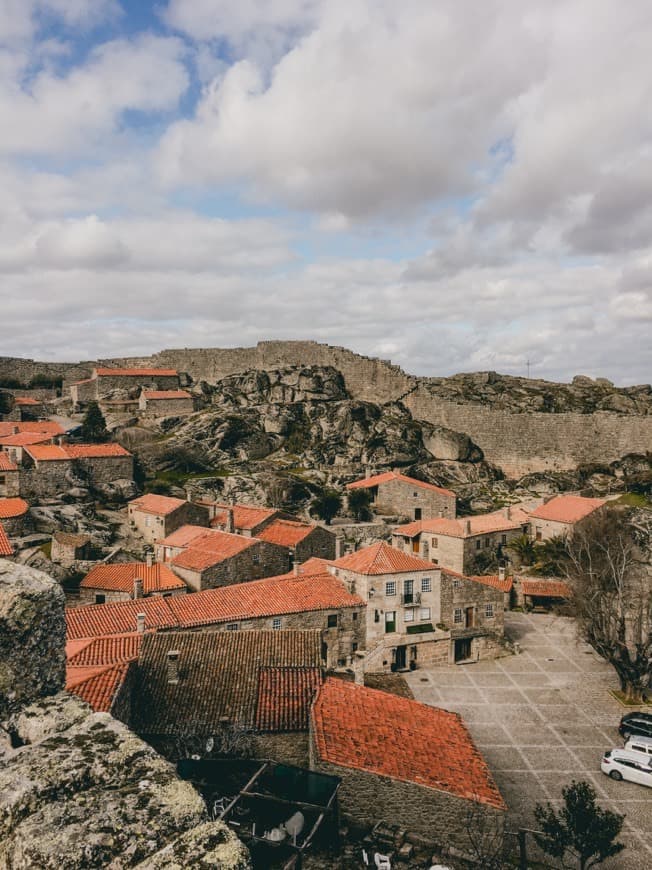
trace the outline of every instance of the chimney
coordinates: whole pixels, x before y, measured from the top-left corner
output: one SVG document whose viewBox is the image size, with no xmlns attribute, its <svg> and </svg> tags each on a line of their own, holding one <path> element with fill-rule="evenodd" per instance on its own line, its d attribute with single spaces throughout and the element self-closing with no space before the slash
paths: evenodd
<svg viewBox="0 0 652 870">
<path fill-rule="evenodd" d="M 142 579 L 135 577 L 133 583 L 133 599 L 139 599 L 143 598 L 143 583 Z"/>
<path fill-rule="evenodd" d="M 471 534 L 471 522 L 468 518 L 465 522 L 465 533 L 469 535 Z"/>
<path fill-rule="evenodd" d="M 335 558 L 337 559 L 341 558 L 342 554 L 342 544 L 343 540 L 341 536 L 337 536 L 335 540 Z"/>
<path fill-rule="evenodd" d="M 511 519 L 511 506 L 507 506 L 502 509 L 502 514 L 505 518 L 510 519 Z"/>
<path fill-rule="evenodd" d="M 505 579 L 505 567 L 501 565 L 498 569 L 498 576 L 501 581 Z"/>
<path fill-rule="evenodd" d="M 442 510 L 441 509 L 438 513 L 438 517 L 441 518 L 445 517 L 444 516 L 444 511 Z"/>
<path fill-rule="evenodd" d="M 151 551 L 148 551 L 146 555 L 146 566 L 151 569 L 153 562 L 153 555 Z"/>
<path fill-rule="evenodd" d="M 146 613 L 138 613 L 136 617 L 136 631 L 140 634 L 144 634 L 145 630 L 145 625 Z"/>
<path fill-rule="evenodd" d="M 293 564 L 293 573 L 296 577 L 300 575 L 300 564 L 299 562 L 295 560 Z"/>
<path fill-rule="evenodd" d="M 177 650 L 171 650 L 167 652 L 167 684 L 179 684 L 179 660 L 180 652 Z"/>
<path fill-rule="evenodd" d="M 225 531 L 228 533 L 235 533 L 234 516 L 233 508 L 230 506 L 226 508 L 226 514 Z"/>
</svg>

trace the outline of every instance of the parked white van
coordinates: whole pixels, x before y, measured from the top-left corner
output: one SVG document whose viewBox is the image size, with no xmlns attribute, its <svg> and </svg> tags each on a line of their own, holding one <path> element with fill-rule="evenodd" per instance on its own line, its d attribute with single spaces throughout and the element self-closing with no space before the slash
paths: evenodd
<svg viewBox="0 0 652 870">
<path fill-rule="evenodd" d="M 652 738 L 641 736 L 633 736 L 625 743 L 625 749 L 629 751 L 640 753 L 649 757 L 652 758 Z"/>
<path fill-rule="evenodd" d="M 618 781 L 626 780 L 647 786 L 652 788 L 652 757 L 644 757 L 641 753 L 625 750 L 613 749 L 604 753 L 601 764 L 601 770 L 611 778 Z"/>
</svg>

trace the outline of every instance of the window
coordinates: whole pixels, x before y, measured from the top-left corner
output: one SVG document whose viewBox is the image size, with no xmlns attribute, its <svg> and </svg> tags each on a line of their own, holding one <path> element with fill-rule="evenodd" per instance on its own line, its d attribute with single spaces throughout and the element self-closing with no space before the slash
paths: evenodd
<svg viewBox="0 0 652 870">
<path fill-rule="evenodd" d="M 253 564 L 259 564 L 260 562 L 260 555 L 258 554 L 253 554 L 252 559 Z"/>
<path fill-rule="evenodd" d="M 421 592 L 432 592 L 431 583 L 431 578 L 422 578 L 421 583 Z"/>
<path fill-rule="evenodd" d="M 406 623 L 415 621 L 414 620 L 414 610 L 412 609 L 406 609 L 404 613 L 404 620 Z"/>
<path fill-rule="evenodd" d="M 106 596 L 103 594 L 96 594 L 95 597 L 95 604 L 104 604 L 106 600 Z"/>
<path fill-rule="evenodd" d="M 485 604 L 485 618 L 490 619 L 494 619 L 494 607 L 493 603 L 489 602 Z"/>
<path fill-rule="evenodd" d="M 438 546 L 438 538 L 435 537 L 431 539 L 431 544 L 433 548 L 437 548 Z"/>
<path fill-rule="evenodd" d="M 396 595 L 396 581 L 390 581 L 385 584 L 385 596 L 392 596 Z"/>
<path fill-rule="evenodd" d="M 275 630 L 281 629 L 282 625 L 282 619 L 279 617 L 277 617 L 273 619 L 272 624 L 272 628 Z"/>
<path fill-rule="evenodd" d="M 151 518 L 148 514 L 145 519 L 145 525 L 146 527 L 150 527 Z"/>
<path fill-rule="evenodd" d="M 410 647 L 410 657 L 413 661 L 417 661 L 417 656 L 418 648 L 415 644 Z"/>
<path fill-rule="evenodd" d="M 358 649 L 358 644 L 357 642 L 353 642 L 352 645 L 352 652 L 356 652 Z"/>
<path fill-rule="evenodd" d="M 452 587 L 455 588 L 460 588 L 461 586 L 461 580 L 455 577 L 452 581 Z"/>
<path fill-rule="evenodd" d="M 352 620 L 355 621 L 356 621 L 358 617 L 358 613 L 354 611 L 352 614 Z"/>
<path fill-rule="evenodd" d="M 419 617 L 420 621 L 429 621 L 431 617 L 431 608 L 420 608 L 419 613 Z"/>
<path fill-rule="evenodd" d="M 418 492 L 414 491 L 416 492 L 413 492 L 413 497 L 416 498 L 418 497 Z"/>
<path fill-rule="evenodd" d="M 502 545 L 506 545 L 507 543 L 507 536 L 508 535 L 505 534 L 501 535 L 501 543 Z"/>
<path fill-rule="evenodd" d="M 374 613 L 374 622 L 377 623 L 380 621 L 380 615 L 379 610 L 375 610 Z"/>
<path fill-rule="evenodd" d="M 229 631 L 236 631 L 240 628 L 238 623 L 231 623 L 226 625 L 226 630 Z"/>
<path fill-rule="evenodd" d="M 411 604 L 414 599 L 414 581 L 411 579 L 403 581 L 403 602 L 406 604 Z"/>
<path fill-rule="evenodd" d="M 385 614 L 385 633 L 391 633 L 396 631 L 396 612 L 392 611 L 387 611 Z"/>
<path fill-rule="evenodd" d="M 4 475 L 0 475 L 0 484 L 5 484 L 6 482 L 6 476 Z"/>
<path fill-rule="evenodd" d="M 329 614 L 327 617 L 327 627 L 330 628 L 337 627 L 338 623 L 338 614 Z"/>
<path fill-rule="evenodd" d="M 463 620 L 463 610 L 460 608 L 455 608 L 454 613 L 454 624 L 462 624 Z"/>
<path fill-rule="evenodd" d="M 476 541 L 476 549 L 479 550 L 481 549 L 481 540 L 479 539 L 477 540 Z"/>
<path fill-rule="evenodd" d="M 487 548 L 489 547 L 491 542 L 490 537 L 489 539 L 488 537 L 484 539 L 484 547 Z"/>
</svg>

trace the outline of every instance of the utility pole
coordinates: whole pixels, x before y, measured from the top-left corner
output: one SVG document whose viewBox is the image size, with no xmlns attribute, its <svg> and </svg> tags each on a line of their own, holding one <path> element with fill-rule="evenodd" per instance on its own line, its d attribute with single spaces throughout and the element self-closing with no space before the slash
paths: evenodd
<svg viewBox="0 0 652 870">
<path fill-rule="evenodd" d="M 527 368 L 527 377 L 529 380 L 530 376 L 530 366 L 531 364 L 529 358 L 528 358 L 526 362 Z"/>
</svg>

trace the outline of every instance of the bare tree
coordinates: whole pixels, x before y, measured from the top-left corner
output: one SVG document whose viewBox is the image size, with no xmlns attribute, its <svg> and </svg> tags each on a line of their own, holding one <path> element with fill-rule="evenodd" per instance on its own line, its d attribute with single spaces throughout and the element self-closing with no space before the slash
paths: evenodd
<svg viewBox="0 0 652 870">
<path fill-rule="evenodd" d="M 620 681 L 621 688 L 627 699 L 640 702 L 649 684 L 652 664 L 652 577 L 649 564 L 634 537 L 634 530 L 625 511 L 614 508 L 606 508 L 596 513 L 576 529 L 567 546 L 566 572 L 576 610 L 580 632 L 589 644 L 614 667 Z"/>
<path fill-rule="evenodd" d="M 507 844 L 505 838 L 505 828 L 504 819 L 498 814 L 493 815 L 488 813 L 483 803 L 478 798 L 468 802 L 464 817 L 464 827 L 468 845 L 468 854 L 476 864 L 486 870 L 502 870 L 509 866 L 507 858 Z"/>
</svg>

